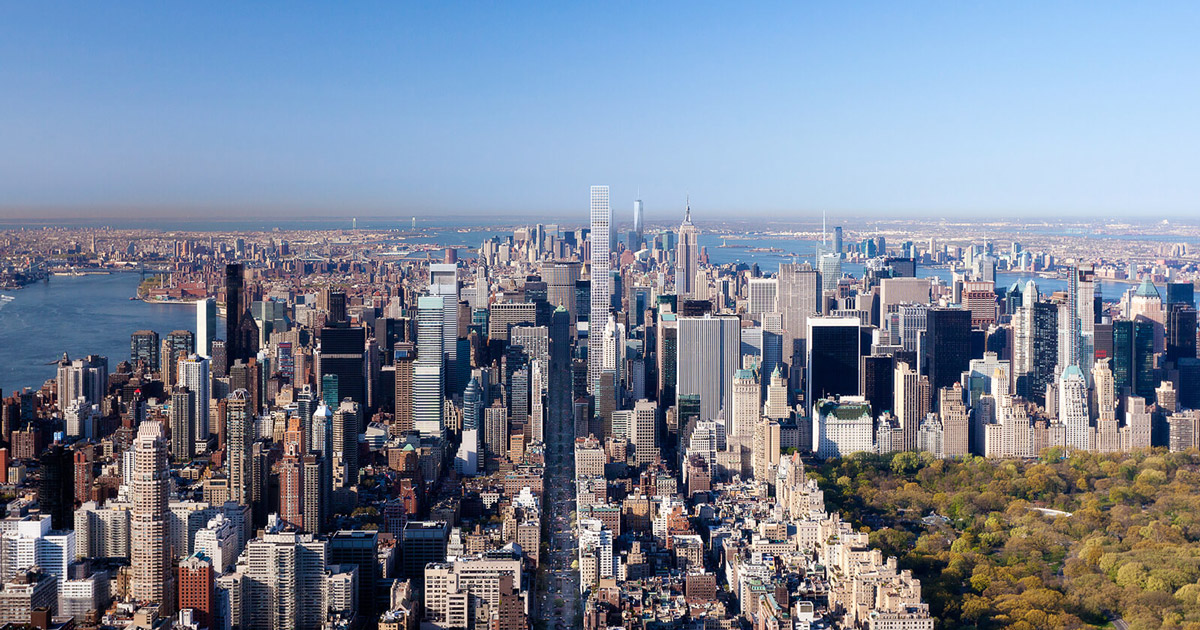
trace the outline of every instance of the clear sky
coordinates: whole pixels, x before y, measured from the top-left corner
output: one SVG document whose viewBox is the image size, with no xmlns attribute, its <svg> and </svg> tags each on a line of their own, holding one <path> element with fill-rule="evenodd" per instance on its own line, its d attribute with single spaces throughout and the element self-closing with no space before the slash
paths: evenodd
<svg viewBox="0 0 1200 630">
<path fill-rule="evenodd" d="M 409 3 L 9 2 L 0 4 L 0 215 L 88 216 L 140 212 L 192 217 L 212 213 L 585 215 L 590 184 L 610 184 L 616 211 L 629 213 L 640 188 L 649 220 L 679 217 L 688 192 L 697 219 L 762 215 L 801 217 L 822 211 L 894 216 L 1005 213 L 1029 215 L 1200 216 L 1200 2 L 793 2 L 777 3 L 565 2 Z"/>
</svg>

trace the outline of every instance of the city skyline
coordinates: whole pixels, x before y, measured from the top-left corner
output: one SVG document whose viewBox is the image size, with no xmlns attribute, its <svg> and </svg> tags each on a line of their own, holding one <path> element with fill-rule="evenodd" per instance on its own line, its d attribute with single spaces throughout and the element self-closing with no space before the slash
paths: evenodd
<svg viewBox="0 0 1200 630">
<path fill-rule="evenodd" d="M 1194 217 L 1200 187 L 1189 174 L 1200 132 L 1188 106 L 1200 96 L 1194 76 L 1196 5 L 1168 2 L 1131 14 L 1116 6 L 1071 5 L 937 8 L 765 6 L 729 11 L 719 7 L 669 4 L 631 7 L 432 7 L 380 5 L 295 12 L 271 4 L 240 8 L 46 5 L 12 8 L 0 31 L 0 80 L 9 98 L 0 101 L 0 117 L 9 128 L 0 161 L 0 217 L 141 217 L 270 216 L 585 213 L 579 190 L 599 180 L 612 186 L 615 216 L 631 211 L 634 198 L 645 199 L 647 221 L 676 220 L 678 203 L 690 192 L 700 214 L 796 217 L 826 211 L 887 218 L 985 213 L 1010 216 Z"/>
</svg>

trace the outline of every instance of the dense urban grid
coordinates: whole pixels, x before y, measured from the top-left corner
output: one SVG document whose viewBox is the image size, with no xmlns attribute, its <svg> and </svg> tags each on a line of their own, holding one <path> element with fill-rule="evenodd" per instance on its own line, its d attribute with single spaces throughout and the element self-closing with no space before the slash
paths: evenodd
<svg viewBox="0 0 1200 630">
<path fill-rule="evenodd" d="M 1143 227 L 1108 226 L 1128 238 L 1102 241 L 1077 233 L 1010 231 L 1005 225 L 878 225 L 769 234 L 803 243 L 773 270 L 738 262 L 716 264 L 701 241 L 703 221 L 685 201 L 678 228 L 651 229 L 637 200 L 631 222 L 613 213 L 607 186 L 594 186 L 588 225 L 524 225 L 464 250 L 451 242 L 415 244 L 413 228 L 206 233 L 104 228 L 18 229 L 0 233 L 0 283 L 15 301 L 26 286 L 62 275 L 142 273 L 136 299 L 195 311 L 193 328 L 158 332 L 129 321 L 129 356 L 67 356 L 48 338 L 41 345 L 60 358 L 47 382 L 0 393 L 0 483 L 7 507 L 0 525 L 0 624 L 82 628 L 603 630 L 609 628 L 922 630 L 956 625 L 933 614 L 950 610 L 974 624 L 996 612 L 970 599 L 1000 580 L 932 573 L 909 558 L 916 535 L 872 518 L 903 513 L 922 532 L 1075 518 L 1056 501 L 1074 491 L 1064 483 L 1027 492 L 1019 514 L 997 499 L 970 510 L 935 488 L 934 472 L 1002 476 L 1013 459 L 1031 478 L 1087 469 L 1078 492 L 1096 491 L 1100 473 L 1117 475 L 1123 453 L 1174 459 L 1129 469 L 1127 479 L 1184 474 L 1200 442 L 1200 366 L 1195 288 L 1200 258 L 1185 242 L 1137 238 Z M 774 252 L 743 233 L 724 227 L 722 247 Z M 1123 626 L 1121 603 L 1088 607 L 1099 620 Z M 1163 595 L 1197 604 L 1195 584 L 1180 584 Z M 1061 595 L 1077 572 L 1038 577 Z M 974 530 L 952 552 L 985 554 Z M 889 488 L 917 498 L 883 496 L 889 470 L 908 483 Z M 917 554 L 952 553 L 923 535 Z M 1113 589 L 1132 574 L 1111 561 Z M 1063 544 L 1065 562 L 1092 553 Z M 936 579 L 935 609 L 921 582 Z"/>
</svg>

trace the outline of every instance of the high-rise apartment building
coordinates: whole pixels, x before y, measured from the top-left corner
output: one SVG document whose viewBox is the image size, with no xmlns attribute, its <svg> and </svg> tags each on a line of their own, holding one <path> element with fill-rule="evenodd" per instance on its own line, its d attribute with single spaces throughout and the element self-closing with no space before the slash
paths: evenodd
<svg viewBox="0 0 1200 630">
<path fill-rule="evenodd" d="M 133 599 L 159 603 L 161 614 L 171 615 L 175 610 L 175 580 L 167 537 L 168 495 L 170 480 L 165 432 L 158 420 L 146 420 L 140 424 L 134 446 L 134 469 L 131 491 L 133 505 L 130 516 L 132 575 L 128 592 Z"/>
</svg>

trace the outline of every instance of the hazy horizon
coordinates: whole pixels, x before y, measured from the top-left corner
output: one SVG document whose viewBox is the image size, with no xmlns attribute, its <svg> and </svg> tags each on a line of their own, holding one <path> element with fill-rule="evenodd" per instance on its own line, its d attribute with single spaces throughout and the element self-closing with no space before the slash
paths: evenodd
<svg viewBox="0 0 1200 630">
<path fill-rule="evenodd" d="M 1008 3 L 993 5 L 796 4 L 733 6 L 715 4 L 533 5 L 367 3 L 350 6 L 97 4 L 53 3 L 7 6 L 0 36 L 0 219 L 59 217 L 353 216 L 370 214 L 484 216 L 584 215 L 590 184 L 611 184 L 614 213 L 620 217 L 640 195 L 651 222 L 679 217 L 688 194 L 697 215 L 803 219 L 821 212 L 885 219 L 942 216 L 1188 218 L 1200 215 L 1200 179 L 1193 176 L 1200 151 L 1200 72 L 1192 61 L 1200 56 L 1200 4 L 1177 2 L 1137 7 L 1083 3 Z"/>
</svg>

